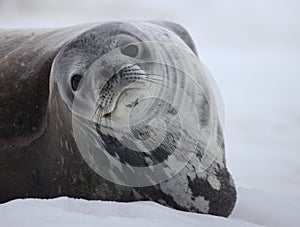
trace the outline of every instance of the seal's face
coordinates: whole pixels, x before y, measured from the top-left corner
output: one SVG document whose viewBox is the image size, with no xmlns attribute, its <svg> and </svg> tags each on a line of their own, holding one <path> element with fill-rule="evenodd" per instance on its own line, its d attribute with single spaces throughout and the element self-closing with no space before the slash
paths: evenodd
<svg viewBox="0 0 300 227">
<path fill-rule="evenodd" d="M 165 49 L 158 46 L 153 45 L 152 42 L 165 42 L 179 44 L 183 43 L 174 33 L 158 26 L 154 26 L 146 23 L 141 26 L 136 24 L 115 22 L 102 25 L 86 32 L 75 39 L 61 50 L 55 60 L 52 71 L 53 80 L 56 85 L 63 100 L 70 110 L 74 112 L 74 108 L 72 106 L 74 102 L 74 96 L 80 96 L 81 90 L 82 79 L 86 79 L 86 83 L 91 89 L 95 91 L 87 101 L 92 106 L 94 106 L 94 116 L 99 123 L 103 120 L 103 124 L 112 116 L 116 116 L 115 120 L 122 118 L 125 112 L 138 104 L 140 99 L 149 95 L 149 89 L 153 89 L 153 84 L 162 83 L 166 75 L 160 70 L 154 74 L 153 65 L 144 63 L 156 60 L 160 58 L 163 63 L 174 63 L 171 61 L 177 57 L 172 55 L 172 58 L 164 53 Z M 164 62 L 164 58 L 168 58 L 168 62 Z"/>
<path fill-rule="evenodd" d="M 211 129 L 209 120 L 210 116 L 209 106 L 206 95 L 202 89 L 198 87 L 192 77 L 200 73 L 196 56 L 176 34 L 159 26 L 148 23 L 107 23 L 86 32 L 64 47 L 57 56 L 53 65 L 52 74 L 54 84 L 58 89 L 61 98 L 65 103 L 72 114 L 73 133 L 78 147 L 83 157 L 93 170 L 107 179 L 119 184 L 135 186 L 143 186 L 155 184 L 168 179 L 180 171 L 197 151 L 199 137 L 203 139 L 201 146 L 205 147 L 209 139 Z M 199 124 L 203 124 L 206 128 L 200 130 Z M 206 110 L 196 109 L 200 106 Z"/>
<path fill-rule="evenodd" d="M 54 82 L 57 86 L 63 99 L 70 109 L 73 103 L 74 95 L 77 92 L 81 79 L 93 73 L 97 73 L 100 81 L 106 81 L 114 76 L 115 73 L 119 73 L 119 80 L 124 81 L 135 74 L 134 70 L 142 70 L 139 66 L 134 64 L 141 61 L 153 60 L 159 54 L 154 52 L 145 42 L 170 42 L 181 46 L 184 42 L 172 32 L 155 25 L 145 23 L 141 26 L 140 24 L 115 22 L 111 22 L 99 26 L 85 32 L 67 45 L 59 52 L 56 58 L 52 69 L 54 77 Z M 102 57 L 113 50 L 113 55 Z"/>
</svg>

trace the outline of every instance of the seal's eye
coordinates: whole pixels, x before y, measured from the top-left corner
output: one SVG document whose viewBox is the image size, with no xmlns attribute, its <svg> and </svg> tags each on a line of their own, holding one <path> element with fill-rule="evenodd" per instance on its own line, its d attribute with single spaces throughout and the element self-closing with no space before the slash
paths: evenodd
<svg viewBox="0 0 300 227">
<path fill-rule="evenodd" d="M 71 84 L 73 91 L 76 91 L 77 89 L 81 79 L 82 79 L 82 75 L 76 74 L 72 76 L 71 80 Z"/>
<path fill-rule="evenodd" d="M 121 53 L 127 56 L 132 57 L 136 57 L 138 53 L 138 46 L 132 44 L 127 46 L 122 50 L 121 49 Z"/>
</svg>

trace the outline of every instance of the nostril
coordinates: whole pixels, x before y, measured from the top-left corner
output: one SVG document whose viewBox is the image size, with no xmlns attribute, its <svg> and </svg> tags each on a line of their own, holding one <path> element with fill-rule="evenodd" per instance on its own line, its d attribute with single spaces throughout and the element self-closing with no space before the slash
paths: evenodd
<svg viewBox="0 0 300 227">
<path fill-rule="evenodd" d="M 138 54 L 138 50 L 139 52 L 138 46 L 131 44 L 132 45 L 127 45 L 123 50 L 122 48 L 121 53 L 127 56 L 132 57 L 136 57 Z"/>
</svg>

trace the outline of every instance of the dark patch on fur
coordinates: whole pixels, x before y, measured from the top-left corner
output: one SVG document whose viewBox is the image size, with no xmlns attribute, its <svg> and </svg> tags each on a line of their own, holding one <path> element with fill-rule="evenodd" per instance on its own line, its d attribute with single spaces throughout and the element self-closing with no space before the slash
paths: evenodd
<svg viewBox="0 0 300 227">
<path fill-rule="evenodd" d="M 123 164 L 128 164 L 135 167 L 145 167 L 155 165 L 162 162 L 168 158 L 174 151 L 177 145 L 177 142 L 179 138 L 176 134 L 167 133 L 162 144 L 158 147 L 152 150 L 147 153 L 139 151 L 135 151 L 130 149 L 126 147 L 121 143 L 114 137 L 107 135 L 103 134 L 99 129 L 98 133 L 101 137 L 104 143 L 104 146 L 108 153 L 109 153 L 114 157 L 118 156 Z M 139 133 L 139 138 L 144 138 L 148 136 L 147 134 L 143 135 L 143 131 L 137 129 L 134 133 Z M 151 164 L 145 159 L 149 159 L 153 162 Z"/>
<path fill-rule="evenodd" d="M 216 175 L 221 184 L 220 190 L 215 190 L 217 189 L 212 188 L 207 179 L 202 179 L 197 176 L 193 181 L 188 176 L 189 186 L 192 191 L 194 197 L 201 196 L 205 198 L 209 203 L 209 213 L 215 215 L 222 216 L 226 217 L 229 216 L 233 209 L 236 201 L 236 192 L 235 188 L 230 185 L 230 174 L 226 168 L 223 168 L 218 171 Z"/>
<path fill-rule="evenodd" d="M 167 206 L 170 207 L 180 210 L 185 211 L 190 211 L 188 207 L 184 207 L 179 204 L 175 201 L 174 200 L 172 196 L 165 193 L 160 189 L 159 185 L 155 185 L 157 186 L 150 186 L 138 188 L 136 188 L 136 192 L 137 191 L 144 197 L 143 200 L 149 200 L 154 201 Z"/>
</svg>

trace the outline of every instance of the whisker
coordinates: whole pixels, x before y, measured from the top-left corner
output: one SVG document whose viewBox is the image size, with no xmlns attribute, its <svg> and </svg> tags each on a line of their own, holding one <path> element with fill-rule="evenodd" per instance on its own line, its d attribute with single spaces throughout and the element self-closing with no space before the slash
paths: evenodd
<svg viewBox="0 0 300 227">
<path fill-rule="evenodd" d="M 132 77 L 133 78 L 139 76 L 157 76 L 152 78 L 160 78 L 160 79 L 165 75 L 153 74 L 141 73 L 139 74 L 133 74 L 135 75 L 131 74 L 127 74 L 123 77 L 128 78 Z"/>
<path fill-rule="evenodd" d="M 93 121 L 95 117 L 95 116 L 97 113 L 100 107 L 100 103 L 99 105 L 98 103 L 95 111 L 92 117 L 91 121 Z"/>
<path fill-rule="evenodd" d="M 102 122 L 102 117 L 100 117 L 98 122 L 100 123 L 96 123 L 99 125 L 97 125 L 99 129 L 100 130 L 101 130 Z"/>
<path fill-rule="evenodd" d="M 152 78 L 143 78 L 145 81 L 150 82 L 161 85 L 162 86 L 169 88 L 171 88 L 171 87 L 164 83 L 161 83 L 162 80 L 160 80 Z"/>
</svg>

